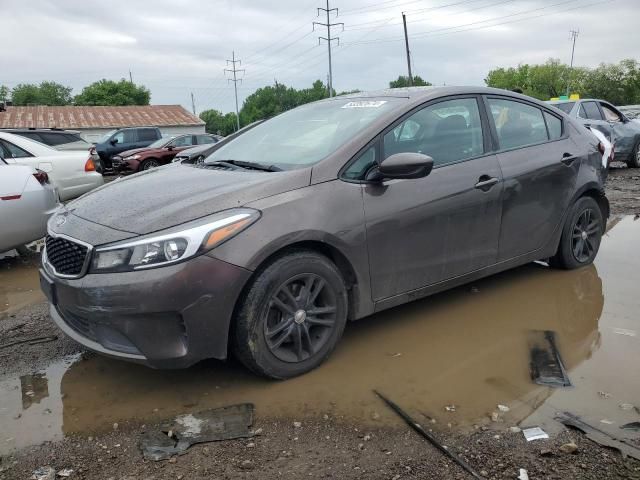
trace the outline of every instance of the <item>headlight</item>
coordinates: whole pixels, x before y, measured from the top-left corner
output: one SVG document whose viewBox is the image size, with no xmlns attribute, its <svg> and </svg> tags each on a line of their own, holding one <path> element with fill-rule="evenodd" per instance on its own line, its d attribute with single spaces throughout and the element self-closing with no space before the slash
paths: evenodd
<svg viewBox="0 0 640 480">
<path fill-rule="evenodd" d="M 140 158 L 140 155 L 136 154 L 130 156 L 128 156 L 123 159 L 125 160 L 136 160 Z"/>
<path fill-rule="evenodd" d="M 236 235 L 260 218 L 260 211 L 244 208 L 238 208 L 224 211 L 209 217 L 175 227 L 159 233 L 96 248 L 91 262 L 90 273 L 97 273 L 118 272 L 139 270 L 163 266 L 179 262 L 198 255 L 210 250 Z"/>
</svg>

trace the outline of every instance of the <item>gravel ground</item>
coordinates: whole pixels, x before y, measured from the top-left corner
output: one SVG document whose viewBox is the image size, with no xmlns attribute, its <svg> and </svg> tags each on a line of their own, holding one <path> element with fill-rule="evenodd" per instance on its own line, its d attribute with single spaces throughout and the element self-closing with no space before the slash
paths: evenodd
<svg viewBox="0 0 640 480">
<path fill-rule="evenodd" d="M 135 423 L 120 425 L 117 430 L 100 437 L 68 437 L 61 441 L 24 449 L 10 456 L 0 457 L 0 480 L 29 479 L 36 468 L 49 465 L 57 470 L 69 468 L 74 470 L 70 478 L 115 480 L 218 478 L 232 479 L 251 478 L 357 478 L 398 480 L 405 478 L 436 479 L 462 479 L 472 477 L 402 423 L 362 429 L 343 418 L 326 417 L 305 419 L 301 427 L 294 427 L 292 418 L 257 419 L 254 428 L 262 429 L 260 435 L 250 439 L 195 445 L 185 455 L 161 462 L 144 461 L 137 445 L 141 432 L 158 426 Z M 622 458 L 619 453 L 600 447 L 577 432 L 567 430 L 548 440 L 527 443 L 520 432 L 510 432 L 506 426 L 486 423 L 466 432 L 454 431 L 443 425 L 432 425 L 437 436 L 487 479 L 517 479 L 521 468 L 527 469 L 530 479 L 640 479 L 640 461 Z M 61 357 L 80 351 L 79 347 L 61 335 L 50 320 L 45 304 L 37 303 L 10 315 L 0 316 L 0 346 L 23 338 L 57 336 L 55 340 L 34 345 L 22 344 L 0 349 L 0 380 L 34 371 Z M 611 170 L 607 186 L 612 214 L 640 214 L 640 171 L 619 167 Z M 574 441 L 578 448 L 574 454 L 562 453 L 559 446 Z"/>
</svg>

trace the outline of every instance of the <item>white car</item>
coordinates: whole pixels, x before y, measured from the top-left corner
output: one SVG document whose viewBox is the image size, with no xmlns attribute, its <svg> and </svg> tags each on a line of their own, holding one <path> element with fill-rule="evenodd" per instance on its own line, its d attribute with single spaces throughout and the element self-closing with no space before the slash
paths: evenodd
<svg viewBox="0 0 640 480">
<path fill-rule="evenodd" d="M 58 151 L 39 142 L 6 132 L 0 132 L 0 154 L 4 156 L 5 161 L 10 164 L 27 165 L 47 173 L 52 184 L 58 191 L 60 199 L 64 201 L 77 197 L 97 187 L 101 186 L 104 182 L 102 175 L 96 171 L 95 165 L 88 151 Z"/>
<path fill-rule="evenodd" d="M 17 247 L 20 251 L 24 245 L 45 236 L 47 222 L 49 218 L 59 206 L 57 191 L 49 182 L 47 174 L 32 167 L 23 165 L 13 165 L 6 163 L 0 156 L 0 226 L 0 253 Z"/>
</svg>

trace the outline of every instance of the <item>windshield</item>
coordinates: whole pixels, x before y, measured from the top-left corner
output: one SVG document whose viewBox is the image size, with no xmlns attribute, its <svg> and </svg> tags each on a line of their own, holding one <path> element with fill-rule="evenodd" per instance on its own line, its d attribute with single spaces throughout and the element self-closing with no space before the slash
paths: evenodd
<svg viewBox="0 0 640 480">
<path fill-rule="evenodd" d="M 398 98 L 386 98 L 381 100 L 345 98 L 345 99 L 308 104 L 283 113 L 249 130 L 213 152 L 207 159 L 207 163 L 218 161 L 230 161 L 253 162 L 286 170 L 306 167 L 315 164 L 339 148 L 381 115 L 396 107 L 403 100 Z"/>
<path fill-rule="evenodd" d="M 169 138 L 164 137 L 157 140 L 150 144 L 147 148 L 160 148 L 164 146 L 168 143 L 173 139 L 173 137 Z"/>
<path fill-rule="evenodd" d="M 575 102 L 567 102 L 563 103 L 559 103 L 553 104 L 555 107 L 559 109 L 568 114 L 570 113 L 573 108 L 575 104 Z"/>
<path fill-rule="evenodd" d="M 108 141 L 111 137 L 117 130 L 115 129 L 104 134 L 104 136 L 100 138 L 99 142 L 97 143 L 104 143 Z"/>
</svg>

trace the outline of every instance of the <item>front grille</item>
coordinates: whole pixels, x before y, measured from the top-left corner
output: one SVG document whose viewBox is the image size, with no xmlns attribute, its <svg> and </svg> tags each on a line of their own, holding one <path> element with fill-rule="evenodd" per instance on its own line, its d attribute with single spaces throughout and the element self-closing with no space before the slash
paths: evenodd
<svg viewBox="0 0 640 480">
<path fill-rule="evenodd" d="M 58 275 L 63 275 L 76 276 L 83 274 L 83 269 L 88 252 L 88 247 L 60 237 L 53 237 L 48 235 L 45 241 L 47 262 L 52 265 Z"/>
</svg>

